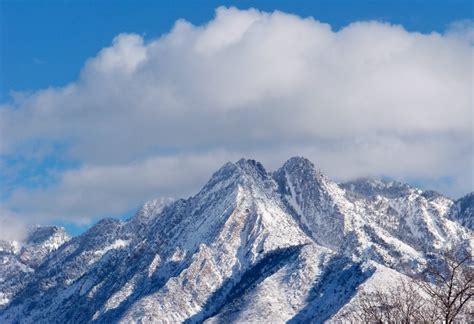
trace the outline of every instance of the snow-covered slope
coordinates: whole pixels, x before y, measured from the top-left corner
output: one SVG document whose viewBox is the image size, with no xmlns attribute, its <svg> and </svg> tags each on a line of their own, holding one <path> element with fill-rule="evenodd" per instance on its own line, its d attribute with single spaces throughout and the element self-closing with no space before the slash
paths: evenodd
<svg viewBox="0 0 474 324">
<path fill-rule="evenodd" d="M 346 198 L 356 206 L 357 212 L 365 219 L 364 228 L 373 234 L 370 243 L 379 242 L 381 246 L 389 245 L 388 252 L 395 253 L 394 258 L 400 258 L 415 257 L 413 249 L 422 255 L 431 252 L 435 252 L 457 242 L 468 241 L 472 238 L 472 232 L 447 218 L 454 201 L 432 191 L 425 191 L 392 181 L 370 180 L 366 179 L 347 183 L 340 186 L 346 190 Z M 395 267 L 394 260 L 389 261 L 385 257 L 386 262 L 381 262 Z M 378 249 L 382 257 L 384 252 Z"/>
<path fill-rule="evenodd" d="M 188 199 L 159 199 L 148 202 L 128 221 L 104 219 L 83 234 L 70 240 L 48 239 L 54 236 L 39 232 L 22 249 L 9 241 L 0 244 L 0 252 L 5 260 L 0 269 L 3 278 L 24 267 L 20 286 L 9 279 L 0 283 L 2 291 L 6 291 L 0 310 L 0 322 L 45 323 L 108 322 L 210 322 L 321 322 L 333 318 L 357 293 L 364 284 L 386 273 L 403 273 L 404 269 L 423 267 L 428 253 L 436 253 L 454 241 L 472 241 L 472 232 L 452 219 L 453 201 L 438 194 L 427 192 L 399 183 L 370 180 L 361 180 L 339 185 L 327 178 L 305 158 L 291 158 L 276 172 L 267 172 L 259 162 L 243 159 L 235 163 L 228 163 L 215 173 L 199 193 Z M 43 242 L 39 251 L 33 249 L 38 242 Z"/>
<path fill-rule="evenodd" d="M 462 225 L 474 231 L 474 192 L 472 192 L 459 199 L 455 201 L 450 212 L 449 217 L 454 220 L 458 222 Z"/>
<path fill-rule="evenodd" d="M 50 226 L 38 226 L 30 229 L 24 242 L 10 241 L 0 240 L 0 309 L 10 302 L 11 298 L 19 292 L 32 277 L 35 270 L 51 252 L 58 248 L 70 239 L 62 227 Z"/>
</svg>

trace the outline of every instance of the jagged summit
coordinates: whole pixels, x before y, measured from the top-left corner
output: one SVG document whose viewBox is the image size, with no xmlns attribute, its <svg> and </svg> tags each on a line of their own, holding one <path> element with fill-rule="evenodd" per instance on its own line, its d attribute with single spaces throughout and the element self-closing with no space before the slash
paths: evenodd
<svg viewBox="0 0 474 324">
<path fill-rule="evenodd" d="M 52 237 L 56 235 L 60 235 L 61 236 L 66 235 L 64 228 L 56 226 L 38 226 L 31 228 L 26 239 L 25 238 L 25 243 L 29 245 L 38 244 L 42 243 L 46 241 Z"/>
<path fill-rule="evenodd" d="M 311 169 L 316 170 L 316 169 L 313 163 L 308 159 L 304 157 L 300 156 L 295 156 L 290 158 L 283 164 L 282 168 L 286 169 L 289 168 L 294 168 Z"/>
<path fill-rule="evenodd" d="M 256 172 L 262 173 L 266 173 L 266 171 L 262 164 L 255 160 L 242 158 L 236 162 L 236 165 L 242 169 L 243 170 L 247 170 L 251 172 L 258 171 Z"/>
<path fill-rule="evenodd" d="M 323 179 L 328 180 L 321 170 L 317 169 L 311 161 L 306 158 L 302 157 L 292 157 L 284 163 L 282 167 L 274 173 L 288 172 L 289 173 L 298 173 L 300 177 L 308 177 L 316 179 L 321 182 Z"/>
<path fill-rule="evenodd" d="M 262 183 L 262 184 L 268 181 L 271 177 L 271 176 L 260 162 L 250 159 L 240 159 L 236 164 L 244 178 L 250 178 L 254 181 Z"/>
<path fill-rule="evenodd" d="M 20 253 L 20 260 L 24 263 L 34 268 L 40 265 L 43 261 L 51 252 L 56 250 L 71 238 L 62 227 L 54 226 L 38 226 L 31 229 L 24 243 L 24 245 Z"/>
<path fill-rule="evenodd" d="M 200 323 L 227 322 L 322 322 L 336 317 L 338 312 L 365 288 L 365 283 L 382 281 L 387 274 L 402 276 L 407 268 L 415 271 L 423 268 L 428 256 L 439 254 L 450 242 L 473 242 L 472 232 L 461 219 L 472 219 L 472 196 L 456 202 L 400 183 L 365 179 L 338 185 L 314 167 L 313 163 L 303 157 L 293 157 L 275 172 L 268 172 L 260 162 L 248 159 L 225 163 L 197 194 L 187 199 L 157 199 L 147 202 L 133 217 L 125 222 L 106 218 L 81 235 L 70 239 L 63 237 L 61 229 L 41 229 L 33 237 L 31 247 L 53 241 L 58 243 L 42 257 L 32 263 L 19 257 L 22 253 L 7 245 L 2 248 L 0 268 L 0 322 L 96 322 L 100 323 L 154 321 Z"/>
</svg>

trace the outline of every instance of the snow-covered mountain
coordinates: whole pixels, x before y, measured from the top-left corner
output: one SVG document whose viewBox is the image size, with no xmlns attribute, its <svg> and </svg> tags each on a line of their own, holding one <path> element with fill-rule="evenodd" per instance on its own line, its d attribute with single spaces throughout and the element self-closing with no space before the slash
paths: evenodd
<svg viewBox="0 0 474 324">
<path fill-rule="evenodd" d="M 451 244 L 461 242 L 472 251 L 473 247 L 472 219 L 474 214 L 472 194 L 456 202 L 432 191 L 423 191 L 402 183 L 366 179 L 340 184 L 331 181 L 308 160 L 297 157 L 289 160 L 277 171 L 269 172 L 258 162 L 245 159 L 224 165 L 195 196 L 185 200 L 159 199 L 148 202 L 128 221 L 104 219 L 83 234 L 70 239 L 58 228 L 43 228 L 22 246 L 11 242 L 1 242 L 0 286 L 1 290 L 0 322 L 10 323 L 143 322 L 196 322 L 216 323 L 225 321 L 264 322 L 321 322 L 333 319 L 365 286 L 388 284 L 409 270 L 414 271 L 423 267 L 429 255 L 436 254 Z"/>
</svg>

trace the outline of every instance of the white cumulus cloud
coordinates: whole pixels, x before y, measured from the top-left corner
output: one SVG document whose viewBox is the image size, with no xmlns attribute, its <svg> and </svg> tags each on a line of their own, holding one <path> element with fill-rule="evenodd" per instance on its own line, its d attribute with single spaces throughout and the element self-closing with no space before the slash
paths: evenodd
<svg viewBox="0 0 474 324">
<path fill-rule="evenodd" d="M 243 156 L 256 158 L 273 168 L 292 155 L 305 155 L 338 181 L 368 175 L 383 175 L 409 181 L 416 179 L 455 197 L 473 189 L 473 81 L 472 22 L 455 23 L 445 34 L 408 32 L 402 27 L 380 22 L 355 22 L 337 31 L 313 18 L 304 18 L 280 12 L 269 13 L 231 8 L 218 8 L 214 19 L 201 27 L 180 19 L 170 32 L 146 43 L 140 35 L 119 34 L 110 45 L 85 63 L 79 78 L 66 86 L 17 95 L 13 101 L 0 107 L 0 152 L 3 156 L 36 154 L 38 142 L 44 146 L 60 144 L 66 146 L 65 158 L 79 162 L 80 167 L 59 173 L 57 182 L 44 189 L 17 188 L 3 204 L 42 219 L 52 218 L 87 219 L 106 213 L 119 213 L 153 196 L 167 195 L 182 196 L 194 192 L 221 163 Z"/>
</svg>

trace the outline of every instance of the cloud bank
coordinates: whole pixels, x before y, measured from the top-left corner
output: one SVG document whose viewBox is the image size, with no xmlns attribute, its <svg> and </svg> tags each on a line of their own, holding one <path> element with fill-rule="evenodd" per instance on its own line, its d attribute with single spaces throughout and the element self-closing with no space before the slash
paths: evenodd
<svg viewBox="0 0 474 324">
<path fill-rule="evenodd" d="M 195 26 L 184 20 L 179 20 L 168 34 L 147 42 L 137 34 L 119 34 L 110 45 L 85 63 L 78 79 L 63 87 L 16 94 L 14 100 L 0 108 L 0 154 L 4 156 L 46 156 L 58 145 L 65 148 L 62 158 L 78 162 L 79 167 L 58 171 L 55 183 L 42 188 L 16 187 L 3 202 L 8 208 L 35 220 L 62 219 L 86 221 L 107 213 L 120 213 L 154 196 L 184 196 L 195 191 L 220 164 L 244 156 L 258 159 L 271 169 L 293 155 L 305 155 L 330 176 L 343 180 L 364 176 L 386 176 L 428 185 L 454 197 L 473 190 L 473 81 L 472 22 L 455 23 L 445 34 L 423 34 L 405 31 L 402 27 L 374 21 L 353 23 L 338 31 L 312 18 L 304 18 L 280 12 L 269 13 L 231 8 L 218 8 L 214 19 L 205 25 Z"/>
</svg>

